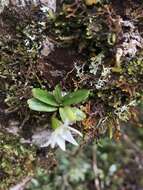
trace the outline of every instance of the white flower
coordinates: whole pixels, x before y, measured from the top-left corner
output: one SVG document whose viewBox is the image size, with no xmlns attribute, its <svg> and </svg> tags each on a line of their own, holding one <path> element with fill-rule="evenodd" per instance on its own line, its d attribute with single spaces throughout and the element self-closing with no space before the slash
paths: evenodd
<svg viewBox="0 0 143 190">
<path fill-rule="evenodd" d="M 78 144 L 74 138 L 73 137 L 72 132 L 81 136 L 83 135 L 77 130 L 69 126 L 71 124 L 67 121 L 63 123 L 53 131 L 49 139 L 46 143 L 41 146 L 42 147 L 46 147 L 50 145 L 52 149 L 53 148 L 57 145 L 64 151 L 66 150 L 66 146 L 65 143 L 66 141 L 72 144 L 77 146 Z"/>
</svg>

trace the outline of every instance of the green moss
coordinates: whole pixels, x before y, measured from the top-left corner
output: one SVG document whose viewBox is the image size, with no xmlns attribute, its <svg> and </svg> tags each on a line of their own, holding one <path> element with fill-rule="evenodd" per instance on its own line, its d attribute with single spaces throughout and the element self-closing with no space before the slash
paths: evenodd
<svg viewBox="0 0 143 190">
<path fill-rule="evenodd" d="M 0 163 L 0 185 L 1 189 L 5 190 L 9 188 L 10 186 L 15 184 L 24 177 L 28 175 L 32 175 L 35 169 L 34 167 L 34 163 L 36 159 L 35 156 L 35 148 L 31 147 L 26 147 L 28 146 L 22 145 L 19 141 L 19 139 L 7 134 L 0 132 Z"/>
</svg>

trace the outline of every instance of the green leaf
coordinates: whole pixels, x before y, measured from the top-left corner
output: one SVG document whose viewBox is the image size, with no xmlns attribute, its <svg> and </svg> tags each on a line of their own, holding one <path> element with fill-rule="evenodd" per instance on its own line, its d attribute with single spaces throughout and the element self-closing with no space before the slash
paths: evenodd
<svg viewBox="0 0 143 190">
<path fill-rule="evenodd" d="M 68 94 L 63 97 L 63 105 L 66 106 L 73 104 L 77 104 L 81 102 L 86 100 L 88 98 L 90 91 L 85 89 L 80 89 L 82 90 L 78 90 L 74 92 Z"/>
<path fill-rule="evenodd" d="M 77 108 L 74 108 L 67 106 L 63 108 L 59 108 L 59 110 L 60 116 L 63 122 L 68 121 L 72 122 L 81 121 L 86 118 L 86 117 L 85 113 L 81 111 L 81 110 Z"/>
<path fill-rule="evenodd" d="M 58 85 L 56 85 L 55 90 L 54 89 L 53 94 L 57 102 L 60 103 L 62 102 L 62 91 L 60 86 Z"/>
<path fill-rule="evenodd" d="M 81 121 L 86 118 L 86 114 L 81 110 L 77 108 L 73 107 L 75 108 L 72 108 L 73 113 L 75 114 L 76 120 L 77 121 Z"/>
<path fill-rule="evenodd" d="M 26 102 L 28 103 L 30 109 L 35 111 L 46 112 L 52 112 L 57 110 L 57 108 L 53 107 L 41 102 L 38 100 L 34 98 L 30 99 Z"/>
<path fill-rule="evenodd" d="M 67 107 L 61 108 L 59 108 L 59 110 L 60 116 L 63 122 L 68 121 L 72 122 L 76 120 L 76 118 L 74 113 L 71 107 L 65 106 Z"/>
<path fill-rule="evenodd" d="M 57 117 L 52 116 L 51 121 L 51 125 L 53 129 L 55 129 L 61 126 L 62 124 L 62 122 L 56 118 Z"/>
<path fill-rule="evenodd" d="M 36 88 L 32 89 L 32 91 L 33 97 L 39 100 L 44 103 L 54 106 L 59 106 L 55 99 L 53 95 L 48 92 L 48 91 L 37 88 Z"/>
</svg>

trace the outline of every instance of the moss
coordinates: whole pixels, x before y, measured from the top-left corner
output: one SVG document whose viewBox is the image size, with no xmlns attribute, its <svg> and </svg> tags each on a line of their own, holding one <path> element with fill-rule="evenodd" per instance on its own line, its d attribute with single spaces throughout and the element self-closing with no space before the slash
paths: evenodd
<svg viewBox="0 0 143 190">
<path fill-rule="evenodd" d="M 1 189 L 6 190 L 11 186 L 15 184 L 26 176 L 31 175 L 34 173 L 35 167 L 35 163 L 36 159 L 35 154 L 36 156 L 35 149 L 36 148 L 25 146 L 20 143 L 18 138 L 14 137 L 11 135 L 6 134 L 2 132 L 0 132 L 0 140 L 1 138 L 0 145 L 0 185 Z"/>
</svg>

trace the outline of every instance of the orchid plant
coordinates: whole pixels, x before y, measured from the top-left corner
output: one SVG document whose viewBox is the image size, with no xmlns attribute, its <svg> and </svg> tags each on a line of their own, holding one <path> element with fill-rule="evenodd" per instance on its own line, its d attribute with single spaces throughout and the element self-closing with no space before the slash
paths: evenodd
<svg viewBox="0 0 143 190">
<path fill-rule="evenodd" d="M 85 89 L 78 90 L 74 92 L 64 93 L 63 93 L 61 88 L 58 84 L 52 92 L 37 88 L 32 89 L 32 92 L 33 98 L 29 99 L 28 102 L 29 108 L 32 110 L 42 112 L 54 112 L 54 113 L 51 120 L 51 126 L 54 131 L 52 132 L 50 138 L 40 147 L 45 147 L 50 145 L 53 149 L 57 144 L 61 149 L 65 151 L 66 150 L 65 146 L 65 142 L 67 141 L 72 144 L 74 145 L 78 145 L 78 144 L 75 140 L 72 133 L 82 136 L 81 132 L 80 132 L 76 129 L 70 126 L 78 121 L 82 121 L 86 116 L 84 112 L 80 109 L 76 107 L 70 106 L 80 103 L 84 101 L 88 98 L 90 91 Z M 57 111 L 58 112 L 61 119 L 60 121 L 56 116 Z"/>
<path fill-rule="evenodd" d="M 69 123 L 71 122 L 67 120 L 63 122 L 62 122 L 55 117 L 53 115 L 51 125 L 54 130 L 51 135 L 47 142 L 40 146 L 42 147 L 46 147 L 50 145 L 51 145 L 51 148 L 54 148 L 56 145 L 57 144 L 64 152 L 66 149 L 65 143 L 66 141 L 76 146 L 78 145 L 78 144 L 74 138 L 73 139 L 72 131 L 75 134 L 80 135 L 82 138 L 82 133 L 76 129 L 75 129 L 69 126 L 73 123 Z"/>
</svg>

